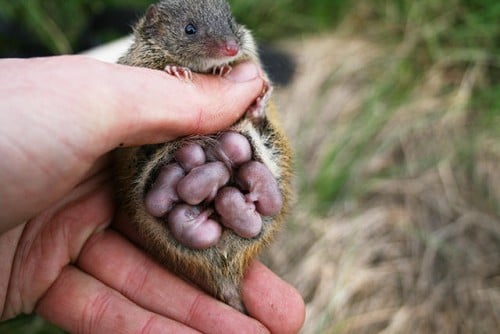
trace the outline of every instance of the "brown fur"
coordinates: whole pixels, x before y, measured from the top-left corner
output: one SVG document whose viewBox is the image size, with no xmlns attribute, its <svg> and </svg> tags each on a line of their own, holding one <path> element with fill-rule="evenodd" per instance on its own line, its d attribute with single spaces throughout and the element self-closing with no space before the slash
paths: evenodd
<svg viewBox="0 0 500 334">
<path fill-rule="evenodd" d="M 289 209 L 291 193 L 291 152 L 286 138 L 278 122 L 274 106 L 271 102 L 266 108 L 266 117 L 257 126 L 245 117 L 230 128 L 245 135 L 252 144 L 254 159 L 264 162 L 277 178 L 283 198 L 283 208 L 276 217 L 264 217 L 263 231 L 256 237 L 251 239 L 241 238 L 229 229 L 225 229 L 219 243 L 215 246 L 205 250 L 196 250 L 185 247 L 172 237 L 164 221 L 150 215 L 146 210 L 144 203 L 144 197 L 156 177 L 159 167 L 173 160 L 173 153 L 186 141 L 194 140 L 204 146 L 209 146 L 217 136 L 195 136 L 183 138 L 164 144 L 118 149 L 115 154 L 117 190 L 117 196 L 127 212 L 141 240 L 151 255 L 172 271 L 192 281 L 214 296 L 241 311 L 245 310 L 240 294 L 240 283 L 248 265 L 265 246 L 269 244 L 282 224 L 285 216 Z M 147 36 L 148 16 L 152 15 L 150 10 L 146 16 L 140 20 L 135 29 L 135 42 L 127 54 L 120 59 L 119 63 L 158 69 L 163 69 L 166 64 L 175 64 L 192 68 L 192 63 L 178 63 L 176 59 L 168 56 L 170 51 L 162 50 L 158 43 Z M 235 61 L 251 58 L 257 61 L 256 50 L 251 34 L 244 28 L 237 25 L 236 30 L 244 35 L 239 37 L 243 50 L 249 50 Z M 155 18 L 156 25 L 162 16 Z M 221 2 L 221 0 L 204 0 L 209 1 Z"/>
</svg>

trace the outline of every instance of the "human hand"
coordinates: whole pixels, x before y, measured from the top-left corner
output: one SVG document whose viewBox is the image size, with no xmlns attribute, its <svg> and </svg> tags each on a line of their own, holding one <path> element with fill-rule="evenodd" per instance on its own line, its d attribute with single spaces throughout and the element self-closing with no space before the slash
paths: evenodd
<svg viewBox="0 0 500 334">
<path fill-rule="evenodd" d="M 4 161 L 0 166 L 0 234 L 0 278 L 0 319 L 7 319 L 21 313 L 37 312 L 50 321 L 71 332 L 111 333 L 116 332 L 238 332 L 297 332 L 302 323 L 304 315 L 303 302 L 295 291 L 258 262 L 251 265 L 244 281 L 243 296 L 252 319 L 213 299 L 159 266 L 123 236 L 108 227 L 112 224 L 126 233 L 126 217 L 116 215 L 117 209 L 113 201 L 108 152 L 121 144 L 134 145 L 166 141 L 191 133 L 209 133 L 227 127 L 239 118 L 261 90 L 262 82 L 254 65 L 248 64 L 235 68 L 229 80 L 207 76 L 194 76 L 194 85 L 185 84 L 158 71 L 105 64 L 79 57 L 59 57 L 34 60 L 0 60 L 1 85 L 0 94 L 0 150 Z"/>
</svg>

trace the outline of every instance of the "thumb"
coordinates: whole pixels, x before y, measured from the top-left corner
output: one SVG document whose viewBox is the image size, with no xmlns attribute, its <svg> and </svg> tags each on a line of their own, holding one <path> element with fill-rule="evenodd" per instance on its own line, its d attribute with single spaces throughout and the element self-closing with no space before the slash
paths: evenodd
<svg viewBox="0 0 500 334">
<path fill-rule="evenodd" d="M 127 76 L 126 83 L 117 86 L 115 100 L 124 102 L 115 108 L 116 117 L 121 120 L 116 123 L 116 145 L 135 145 L 148 144 L 168 141 L 184 135 L 213 133 L 228 127 L 238 120 L 262 91 L 263 83 L 258 66 L 250 61 L 237 66 L 225 77 L 210 75 L 193 74 L 193 82 L 186 82 L 163 72 L 139 68 L 123 67 L 121 72 Z"/>
</svg>

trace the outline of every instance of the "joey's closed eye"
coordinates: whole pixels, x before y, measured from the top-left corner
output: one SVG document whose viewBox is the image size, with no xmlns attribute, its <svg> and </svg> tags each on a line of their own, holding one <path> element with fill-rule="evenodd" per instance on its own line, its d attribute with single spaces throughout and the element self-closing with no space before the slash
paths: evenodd
<svg viewBox="0 0 500 334">
<path fill-rule="evenodd" d="M 185 30 L 186 34 L 191 35 L 192 35 L 196 34 L 197 30 L 196 26 L 194 24 L 190 23 L 187 26 L 186 24 Z"/>
</svg>

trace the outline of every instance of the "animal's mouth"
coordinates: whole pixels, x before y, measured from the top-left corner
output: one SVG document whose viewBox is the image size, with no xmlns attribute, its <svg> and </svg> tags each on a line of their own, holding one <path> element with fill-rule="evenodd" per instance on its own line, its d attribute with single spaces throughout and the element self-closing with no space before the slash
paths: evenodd
<svg viewBox="0 0 500 334">
<path fill-rule="evenodd" d="M 228 57 L 207 57 L 199 60 L 201 61 L 195 66 L 198 68 L 192 68 L 193 72 L 207 73 L 211 73 L 215 74 L 219 73 L 219 69 L 224 68 L 231 67 L 239 57 L 239 52 L 236 56 Z"/>
</svg>

